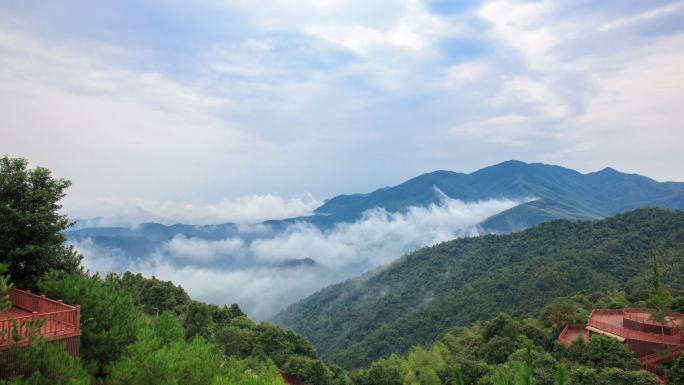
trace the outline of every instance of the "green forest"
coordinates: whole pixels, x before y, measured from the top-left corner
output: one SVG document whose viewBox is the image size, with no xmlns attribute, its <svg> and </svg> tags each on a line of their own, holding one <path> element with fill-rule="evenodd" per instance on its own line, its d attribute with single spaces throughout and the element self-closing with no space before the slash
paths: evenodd
<svg viewBox="0 0 684 385">
<path fill-rule="evenodd" d="M 391 264 L 354 279 L 326 288 L 290 307 L 274 318 L 275 322 L 293 329 L 309 338 L 319 350 L 323 357 L 349 369 L 364 367 L 374 360 L 394 353 L 405 354 L 415 345 L 428 346 L 454 325 L 466 326 L 487 320 L 503 311 L 519 319 L 536 316 L 543 307 L 554 300 L 582 291 L 591 292 L 622 290 L 633 303 L 645 300 L 649 295 L 651 258 L 656 254 L 663 265 L 663 280 L 678 294 L 684 287 L 684 213 L 657 209 L 640 209 L 602 220 L 573 222 L 562 220 L 544 223 L 533 228 L 516 233 L 457 239 L 410 253 Z"/>
<path fill-rule="evenodd" d="M 684 214 L 657 210 L 640 210 L 603 221 L 574 223 L 559 221 L 518 234 L 480 237 L 446 243 L 405 256 L 386 270 L 363 277 L 368 282 L 388 278 L 404 291 L 382 295 L 372 319 L 358 320 L 354 308 L 336 313 L 338 328 L 346 319 L 368 325 L 378 321 L 380 334 L 365 333 L 383 341 L 358 336 L 351 348 L 333 356 L 351 371 L 321 358 L 313 344 L 294 331 L 266 322 L 256 323 L 248 319 L 237 304 L 220 306 L 192 300 L 183 288 L 170 282 L 133 273 L 98 275 L 84 270 L 79 253 L 65 243 L 63 232 L 71 223 L 58 209 L 70 182 L 53 178 L 46 168 L 29 169 L 25 159 L 0 158 L 0 308 L 7 308 L 9 287 L 28 289 L 81 306 L 81 357 L 73 359 L 57 345 L 35 336 L 25 346 L 14 345 L 7 352 L 14 360 L 0 362 L 0 373 L 13 385 L 92 384 L 124 385 L 171 384 L 241 384 L 250 385 L 283 384 L 279 369 L 310 385 L 430 385 L 435 384 L 520 385 L 541 384 L 658 385 L 657 377 L 640 369 L 637 359 L 623 344 L 601 337 L 577 341 L 568 349 L 555 341 L 565 323 L 585 321 L 590 309 L 647 305 L 653 284 L 652 260 L 657 251 L 664 284 L 681 289 L 681 246 L 684 234 Z M 684 359 L 680 358 L 662 369 L 674 385 L 684 384 Z M 391 300 L 404 312 L 399 323 L 385 303 Z M 684 309 L 684 297 L 675 296 L 670 304 L 677 309 Z M 467 283 L 457 277 L 480 277 Z M 417 295 L 401 297 L 414 290 Z M 424 287 L 415 284 L 422 278 Z M 434 299 L 426 302 L 428 292 Z"/>
</svg>

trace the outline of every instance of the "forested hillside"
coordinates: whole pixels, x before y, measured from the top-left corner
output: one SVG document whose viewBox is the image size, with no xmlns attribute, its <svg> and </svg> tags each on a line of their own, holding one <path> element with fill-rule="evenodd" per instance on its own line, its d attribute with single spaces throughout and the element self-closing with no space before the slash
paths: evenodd
<svg viewBox="0 0 684 385">
<path fill-rule="evenodd" d="M 502 311 L 518 317 L 535 315 L 546 304 L 554 299 L 584 290 L 624 289 L 631 297 L 647 292 L 651 257 L 657 254 L 664 265 L 663 279 L 676 290 L 684 288 L 684 212 L 673 212 L 657 209 L 640 209 L 603 220 L 573 222 L 561 220 L 545 223 L 522 232 L 505 235 L 491 235 L 456 240 L 425 248 L 404 256 L 390 265 L 368 273 L 361 277 L 328 287 L 290 307 L 273 319 L 278 323 L 293 328 L 309 338 L 319 350 L 323 357 L 350 368 L 363 366 L 375 359 L 394 353 L 405 353 L 413 345 L 431 343 L 450 327 L 488 319 Z"/>
</svg>

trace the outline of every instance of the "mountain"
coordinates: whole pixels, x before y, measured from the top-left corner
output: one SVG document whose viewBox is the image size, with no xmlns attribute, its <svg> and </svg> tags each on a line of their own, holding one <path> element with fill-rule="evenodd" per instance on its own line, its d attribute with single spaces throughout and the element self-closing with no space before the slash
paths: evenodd
<svg viewBox="0 0 684 385">
<path fill-rule="evenodd" d="M 209 225 L 201 226 L 178 224 L 168 226 L 157 223 L 145 223 L 132 227 L 80 227 L 78 223 L 74 229 L 67 231 L 67 237 L 71 242 L 88 241 L 103 249 L 112 249 L 121 251 L 126 258 L 133 259 L 139 259 L 147 257 L 164 243 L 179 235 L 210 240 L 218 240 L 233 237 L 238 234 L 238 226 L 230 223 L 217 225 Z"/>
<path fill-rule="evenodd" d="M 675 212 L 658 209 L 640 209 L 601 220 L 587 221 L 558 220 L 541 224 L 521 232 L 459 239 L 422 249 L 399 258 L 394 263 L 345 282 L 330 286 L 291 306 L 273 318 L 274 322 L 293 329 L 311 340 L 324 358 L 349 368 L 360 367 L 375 359 L 394 353 L 404 353 L 414 344 L 428 345 L 454 325 L 467 325 L 488 319 L 502 311 L 518 317 L 533 316 L 551 300 L 584 290 L 589 292 L 620 288 L 631 294 L 648 292 L 652 256 L 657 254 L 663 267 L 663 280 L 676 289 L 684 289 L 684 212 Z M 601 174 L 614 175 L 612 169 L 582 177 L 568 171 L 552 169 L 571 177 L 596 179 L 607 195 L 612 196 L 617 188 L 602 180 Z M 636 176 L 625 178 L 618 178 L 626 187 L 643 183 L 651 185 L 648 179 Z M 615 209 L 629 206 L 634 199 L 613 200 Z"/>
<path fill-rule="evenodd" d="M 440 203 L 443 194 L 450 198 L 471 202 L 495 198 L 518 199 L 535 199 L 487 219 L 481 226 L 485 231 L 503 233 L 522 229 L 547 221 L 557 219 L 581 220 L 602 218 L 639 207 L 658 207 L 672 209 L 684 209 L 684 183 L 670 182 L 661 183 L 640 175 L 622 173 L 610 168 L 587 174 L 558 166 L 535 163 L 530 164 L 513 160 L 485 168 L 469 174 L 446 171 L 437 171 L 421 175 L 396 186 L 382 188 L 366 194 L 339 195 L 328 200 L 310 216 L 263 222 L 269 231 L 243 234 L 237 225 L 230 223 L 216 225 L 198 226 L 179 224 L 167 226 L 156 223 L 147 223 L 132 228 L 110 227 L 78 227 L 66 233 L 71 240 L 88 239 L 96 245 L 122 250 L 128 256 L 136 258 L 143 257 L 176 235 L 213 240 L 236 236 L 245 239 L 274 236 L 294 222 L 308 222 L 322 229 L 330 229 L 339 223 L 356 221 L 367 210 L 380 207 L 390 212 L 401 212 L 412 206 L 426 206 Z"/>
<path fill-rule="evenodd" d="M 512 160 L 479 170 L 470 174 L 465 174 L 448 171 L 437 171 L 421 175 L 394 187 L 380 189 L 368 194 L 341 195 L 331 199 L 317 209 L 312 219 L 322 215 L 340 220 L 351 221 L 359 218 L 364 211 L 376 207 L 381 207 L 391 212 L 401 211 L 410 206 L 426 206 L 433 203 L 439 203 L 440 195 L 435 193 L 435 187 L 451 198 L 466 201 L 474 201 L 498 198 L 516 199 L 533 198 L 537 199 L 513 208 L 487 220 L 482 226 L 487 230 L 501 232 L 514 231 L 553 219 L 597 219 L 640 207 L 659 207 L 671 209 L 684 209 L 684 183 L 665 182 L 661 183 L 649 178 L 634 174 L 625 174 L 609 168 L 594 173 L 584 174 L 563 167 L 536 163 L 531 164 Z"/>
</svg>

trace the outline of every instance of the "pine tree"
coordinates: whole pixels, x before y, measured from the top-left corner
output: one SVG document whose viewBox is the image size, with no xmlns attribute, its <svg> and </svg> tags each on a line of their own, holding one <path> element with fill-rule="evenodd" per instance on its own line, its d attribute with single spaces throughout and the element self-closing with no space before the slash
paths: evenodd
<svg viewBox="0 0 684 385">
<path fill-rule="evenodd" d="M 29 169 L 27 160 L 6 157 L 0 158 L 0 262 L 6 263 L 13 283 L 23 289 L 36 289 L 37 282 L 44 274 L 53 269 L 71 272 L 78 271 L 82 257 L 70 246 L 65 243 L 66 239 L 64 232 L 71 224 L 67 216 L 58 212 L 61 208 L 60 201 L 65 195 L 64 190 L 70 186 L 70 182 L 63 179 L 53 178 L 49 170 L 41 167 Z"/>
<path fill-rule="evenodd" d="M 559 362 L 556 366 L 556 375 L 554 384 L 557 385 L 566 385 L 568 382 L 568 378 L 566 366 Z"/>
<path fill-rule="evenodd" d="M 532 385 L 533 383 L 532 375 L 532 371 L 530 367 L 526 362 L 520 362 L 515 365 L 515 385 Z"/>
<path fill-rule="evenodd" d="M 465 385 L 464 379 L 462 374 L 462 370 L 460 366 L 461 365 L 455 365 L 452 370 L 452 381 L 453 385 Z"/>
<path fill-rule="evenodd" d="M 673 297 L 669 289 L 660 282 L 660 274 L 658 260 L 655 254 L 652 259 L 653 263 L 652 290 L 651 296 L 649 300 L 650 314 L 650 319 L 657 322 L 661 325 L 661 334 L 664 335 L 664 329 L 669 321 L 668 318 L 672 312 Z"/>
</svg>

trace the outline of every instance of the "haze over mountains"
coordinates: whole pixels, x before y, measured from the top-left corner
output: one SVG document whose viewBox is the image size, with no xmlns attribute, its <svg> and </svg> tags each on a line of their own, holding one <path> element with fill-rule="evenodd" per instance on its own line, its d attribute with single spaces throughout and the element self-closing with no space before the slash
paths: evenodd
<svg viewBox="0 0 684 385">
<path fill-rule="evenodd" d="M 239 302 L 255 318 L 266 318 L 293 302 L 329 284 L 353 277 L 394 260 L 409 251 L 455 238 L 492 232 L 503 233 L 522 229 L 553 219 L 596 219 L 640 207 L 684 208 L 684 183 L 660 182 L 634 174 L 625 174 L 609 168 L 586 175 L 564 167 L 509 161 L 468 174 L 446 171 L 437 171 L 419 176 L 394 187 L 381 188 L 370 193 L 337 196 L 327 201 L 308 216 L 269 221 L 254 225 L 222 224 L 202 226 L 179 224 L 168 226 L 150 222 L 133 227 L 97 227 L 77 228 L 68 232 L 69 239 L 86 255 L 86 267 L 98 271 L 141 271 L 180 283 L 193 295 L 210 302 L 223 303 Z"/>
</svg>

